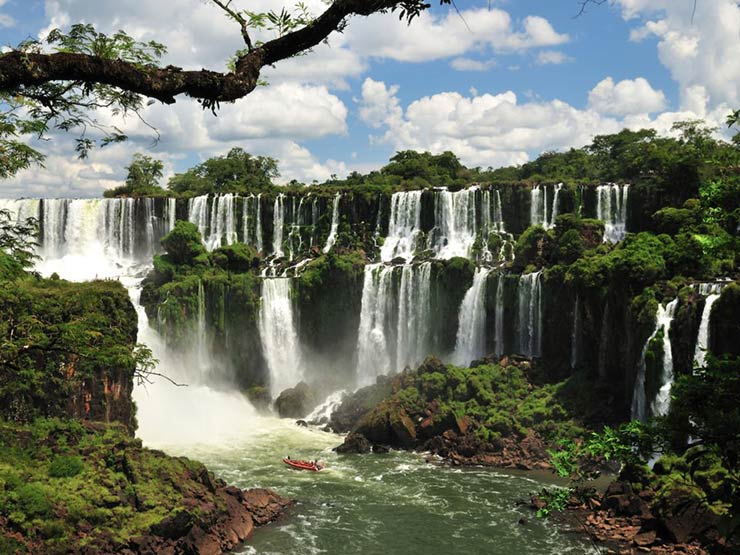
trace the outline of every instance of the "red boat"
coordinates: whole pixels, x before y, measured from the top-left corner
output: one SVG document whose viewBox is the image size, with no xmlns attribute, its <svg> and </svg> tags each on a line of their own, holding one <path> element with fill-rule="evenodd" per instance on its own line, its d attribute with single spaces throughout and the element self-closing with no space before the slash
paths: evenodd
<svg viewBox="0 0 740 555">
<path fill-rule="evenodd" d="M 316 472 L 321 470 L 323 467 L 319 464 L 310 461 L 289 459 L 290 458 L 284 458 L 283 461 L 286 464 L 294 468 L 301 470 L 307 470 Z"/>
</svg>

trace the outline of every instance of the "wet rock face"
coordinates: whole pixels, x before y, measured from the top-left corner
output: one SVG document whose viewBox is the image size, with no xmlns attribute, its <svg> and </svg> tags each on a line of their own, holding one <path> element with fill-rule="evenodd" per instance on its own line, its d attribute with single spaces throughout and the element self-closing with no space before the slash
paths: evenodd
<svg viewBox="0 0 740 555">
<path fill-rule="evenodd" d="M 285 390 L 279 395 L 274 404 L 276 410 L 281 418 L 302 418 L 309 414 L 319 403 L 316 393 L 309 385 L 304 382 L 300 382 L 296 387 Z"/>
<path fill-rule="evenodd" d="M 150 534 L 136 538 L 130 542 L 129 548 L 121 552 L 125 555 L 174 554 L 179 553 L 197 555 L 220 555 L 235 548 L 252 534 L 255 527 L 267 524 L 275 520 L 292 504 L 291 500 L 282 497 L 268 489 L 255 489 L 243 491 L 237 488 L 219 483 L 215 488 L 216 502 L 201 501 L 195 498 L 185 499 L 184 505 L 189 509 L 180 511 L 151 527 Z"/>
<path fill-rule="evenodd" d="M 335 449 L 337 453 L 349 454 L 347 453 L 364 454 L 369 453 L 372 449 L 372 445 L 365 436 L 359 433 L 350 433 L 345 439 L 343 443 Z"/>
</svg>

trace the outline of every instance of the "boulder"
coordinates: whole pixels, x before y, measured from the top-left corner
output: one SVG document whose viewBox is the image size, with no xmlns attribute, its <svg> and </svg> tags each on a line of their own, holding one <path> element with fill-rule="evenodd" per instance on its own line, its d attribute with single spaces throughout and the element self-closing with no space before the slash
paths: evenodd
<svg viewBox="0 0 740 555">
<path fill-rule="evenodd" d="M 272 490 L 264 488 L 257 488 L 248 490 L 242 492 L 242 503 L 249 512 L 255 524 L 261 526 L 273 521 L 281 515 L 287 507 L 288 507 L 294 502 L 279 495 Z"/>
<path fill-rule="evenodd" d="M 319 401 L 315 392 L 306 382 L 301 382 L 294 387 L 284 390 L 275 401 L 274 405 L 278 413 L 281 418 L 301 418 L 307 415 L 318 405 Z"/>
<path fill-rule="evenodd" d="M 416 427 L 404 409 L 398 408 L 389 412 L 389 422 L 395 436 L 396 442 L 406 448 L 412 447 L 416 442 Z"/>
<path fill-rule="evenodd" d="M 345 439 L 343 443 L 334 449 L 339 453 L 356 453 L 361 454 L 368 453 L 372 450 L 372 446 L 365 436 L 359 433 L 350 433 Z"/>
</svg>

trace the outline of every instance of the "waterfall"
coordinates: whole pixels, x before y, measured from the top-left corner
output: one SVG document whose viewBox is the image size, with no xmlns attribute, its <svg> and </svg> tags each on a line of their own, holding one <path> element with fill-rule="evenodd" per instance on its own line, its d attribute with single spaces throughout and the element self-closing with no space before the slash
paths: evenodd
<svg viewBox="0 0 740 555">
<path fill-rule="evenodd" d="M 503 217 L 502 208 L 502 204 L 499 190 L 495 188 L 493 199 L 493 221 L 494 230 L 500 233 L 505 233 L 505 227 Z"/>
<path fill-rule="evenodd" d="M 301 233 L 302 226 L 305 225 L 305 220 L 303 217 L 303 207 L 305 196 L 301 196 L 297 208 L 295 205 L 296 198 L 291 196 L 290 200 L 292 221 L 288 237 L 289 253 L 289 260 L 293 260 L 296 256 L 296 254 L 301 252 L 303 244 Z"/>
<path fill-rule="evenodd" d="M 167 211 L 166 213 L 168 225 L 167 226 L 167 232 L 171 231 L 174 227 L 176 222 L 176 210 L 177 198 L 167 198 Z"/>
<path fill-rule="evenodd" d="M 64 199 L 44 199 L 41 203 L 42 212 L 41 221 L 41 238 L 43 246 L 43 253 L 45 257 L 50 259 L 60 256 L 64 247 L 64 235 L 66 224 L 67 207 L 68 201 Z"/>
<path fill-rule="evenodd" d="M 325 424 L 329 422 L 333 413 L 340 407 L 347 393 L 347 390 L 341 390 L 333 393 L 327 397 L 325 401 L 315 408 L 304 420 L 309 423 L 315 425 Z"/>
<path fill-rule="evenodd" d="M 393 306 L 393 283 L 392 279 L 393 267 L 375 264 L 365 266 L 362 296 L 360 322 L 358 336 L 358 362 L 357 373 L 358 385 L 362 386 L 372 384 L 377 376 L 391 372 L 391 357 L 389 351 L 389 340 L 387 336 L 388 322 Z"/>
<path fill-rule="evenodd" d="M 204 241 L 206 240 L 208 229 L 208 195 L 202 195 L 189 199 L 188 204 L 188 221 L 197 225 L 199 231 Z"/>
<path fill-rule="evenodd" d="M 369 385 L 379 375 L 418 364 L 429 352 L 429 336 L 431 313 L 431 262 L 416 265 L 390 266 L 379 264 L 365 266 L 360 322 L 358 334 L 358 357 L 357 376 L 359 385 Z"/>
<path fill-rule="evenodd" d="M 575 368 L 578 362 L 578 351 L 580 339 L 581 318 L 580 309 L 580 298 L 577 292 L 575 300 L 574 313 L 571 337 L 571 355 L 570 360 L 571 368 Z"/>
<path fill-rule="evenodd" d="M 302 378 L 302 372 L 300 348 L 291 295 L 291 278 L 264 278 L 262 282 L 260 307 L 259 312 L 259 331 L 263 349 L 270 375 L 270 386 L 271 394 L 274 398 L 285 389 L 296 385 Z"/>
<path fill-rule="evenodd" d="M 197 364 L 202 382 L 206 376 L 210 358 L 208 349 L 207 338 L 206 311 L 205 294 L 202 280 L 198 280 L 198 307 L 197 312 L 196 339 L 196 348 Z"/>
<path fill-rule="evenodd" d="M 323 250 L 324 253 L 328 253 L 335 243 L 339 224 L 339 202 L 341 197 L 340 193 L 336 193 L 333 202 L 331 227 L 329 236 L 328 236 L 326 244 Z"/>
<path fill-rule="evenodd" d="M 314 196 L 312 200 L 311 207 L 311 225 L 310 248 L 317 244 L 317 232 L 318 222 L 320 214 L 319 209 L 319 202 L 318 198 Z"/>
<path fill-rule="evenodd" d="M 531 189 L 530 196 L 531 201 L 530 206 L 530 225 L 540 225 L 546 229 L 550 229 L 554 227 L 556 218 L 559 212 L 559 195 L 563 184 L 560 183 L 554 186 L 554 194 L 549 219 L 548 216 L 547 185 L 536 185 Z"/>
<path fill-rule="evenodd" d="M 434 195 L 435 213 L 435 227 L 432 233 L 431 247 L 437 258 L 444 259 L 455 257 L 469 257 L 477 235 L 476 214 L 476 199 L 477 187 L 471 187 L 454 193 L 447 191 L 435 191 Z"/>
<path fill-rule="evenodd" d="M 529 357 L 538 357 L 541 353 L 542 327 L 542 314 L 541 271 L 528 274 L 523 274 L 520 278 L 518 286 L 518 318 L 519 352 Z"/>
<path fill-rule="evenodd" d="M 531 188 L 530 197 L 531 201 L 530 206 L 530 225 L 540 225 L 547 228 L 549 224 L 547 216 L 547 186 L 536 185 Z"/>
<path fill-rule="evenodd" d="M 563 184 L 559 182 L 555 187 L 551 215 L 549 224 L 545 226 L 547 229 L 554 228 L 556 221 L 556 219 L 559 214 L 559 195 L 561 191 Z"/>
<path fill-rule="evenodd" d="M 606 184 L 597 187 L 597 219 L 602 220 L 605 227 L 603 241 L 617 242 L 622 240 L 626 233 L 626 223 L 628 200 L 629 185 Z"/>
<path fill-rule="evenodd" d="M 207 249 L 212 250 L 221 246 L 233 244 L 237 241 L 236 222 L 235 196 L 229 193 L 217 196 L 213 199 L 209 224 L 210 234 L 203 237 Z"/>
<path fill-rule="evenodd" d="M 261 198 L 262 194 L 258 193 L 256 200 L 256 206 L 257 204 L 256 215 L 255 234 L 256 236 L 255 245 L 258 252 L 262 253 L 264 249 L 263 240 L 263 235 L 261 213 Z"/>
<path fill-rule="evenodd" d="M 282 248 L 283 238 L 284 212 L 284 200 L 285 196 L 283 193 L 279 193 L 274 201 L 273 218 L 273 255 L 278 258 L 284 257 L 284 253 Z"/>
<path fill-rule="evenodd" d="M 647 340 L 642 350 L 635 383 L 631 408 L 631 418 L 643 421 L 648 417 L 647 408 L 648 408 L 645 389 L 646 375 L 646 354 L 652 340 L 662 331 L 663 354 L 662 365 L 661 386 L 658 393 L 650 406 L 651 415 L 656 416 L 665 415 L 668 411 L 670 399 L 670 391 L 673 380 L 673 369 L 672 352 L 670 340 L 670 328 L 678 302 L 678 297 L 664 306 L 659 304 L 656 315 L 656 325 L 654 330 Z"/>
<path fill-rule="evenodd" d="M 416 244 L 420 230 L 421 204 L 422 191 L 410 191 L 408 192 L 395 192 L 391 197 L 391 206 L 388 235 L 381 248 L 381 261 L 389 262 L 398 257 L 410 260 L 415 255 Z"/>
<path fill-rule="evenodd" d="M 504 332 L 504 294 L 505 282 L 504 278 L 505 274 L 502 272 L 498 274 L 494 313 L 495 337 L 495 352 L 498 357 L 505 355 Z"/>
<path fill-rule="evenodd" d="M 428 353 L 427 337 L 431 315 L 431 263 L 426 262 L 417 266 L 407 265 L 402 267 L 399 296 L 398 339 L 396 368 L 399 369 L 420 363 Z"/>
<path fill-rule="evenodd" d="M 475 271 L 473 283 L 466 293 L 460 307 L 458 319 L 458 327 L 455 350 L 452 358 L 454 363 L 461 366 L 467 365 L 473 360 L 485 355 L 485 328 L 486 320 L 485 301 L 487 280 L 491 270 L 479 267 Z"/>
<path fill-rule="evenodd" d="M 700 322 L 694 356 L 694 366 L 700 368 L 704 367 L 706 358 L 706 353 L 709 346 L 709 323 L 713 305 L 720 295 L 723 284 L 717 283 L 703 283 L 699 285 L 699 293 L 706 298 Z"/>
</svg>

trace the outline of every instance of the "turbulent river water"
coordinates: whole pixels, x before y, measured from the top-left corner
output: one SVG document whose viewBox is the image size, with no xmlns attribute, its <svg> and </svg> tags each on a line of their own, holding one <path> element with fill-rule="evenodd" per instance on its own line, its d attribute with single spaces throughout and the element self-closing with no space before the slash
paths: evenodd
<svg viewBox="0 0 740 555">
<path fill-rule="evenodd" d="M 543 479 L 480 468 L 465 469 L 442 467 L 428 463 L 422 455 L 400 452 L 383 455 L 338 455 L 331 450 L 340 440 L 337 435 L 297 427 L 292 421 L 253 416 L 241 432 L 203 443 L 172 443 L 155 441 L 153 445 L 173 454 L 182 454 L 201 460 L 226 481 L 241 487 L 270 487 L 298 502 L 284 519 L 260 530 L 239 553 L 267 555 L 300 554 L 472 554 L 591 554 L 589 544 L 579 535 L 565 532 L 553 524 L 535 519 L 530 510 L 516 504 L 543 486 Z M 318 474 L 291 470 L 280 461 L 285 454 L 297 458 L 320 458 L 327 463 L 327 469 Z M 517 523 L 522 516 L 529 520 L 525 525 Z"/>
</svg>

